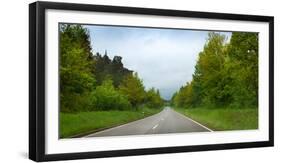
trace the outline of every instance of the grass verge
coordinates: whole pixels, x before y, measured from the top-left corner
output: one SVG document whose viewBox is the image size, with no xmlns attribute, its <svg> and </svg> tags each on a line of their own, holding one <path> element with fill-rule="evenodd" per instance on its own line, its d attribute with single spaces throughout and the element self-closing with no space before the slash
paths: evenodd
<svg viewBox="0 0 281 163">
<path fill-rule="evenodd" d="M 235 109 L 223 108 L 217 109 L 195 108 L 187 108 L 189 109 L 176 108 L 175 110 L 202 124 L 211 129 L 216 131 L 235 130 L 241 130 L 258 129 L 258 109 L 256 108 L 244 109 Z"/>
<path fill-rule="evenodd" d="M 104 129 L 109 128 L 123 124 L 143 118 L 157 113 L 161 111 L 163 109 L 156 109 L 142 108 L 135 111 L 94 111 L 90 112 L 68 113 L 60 113 L 60 138 L 78 137 Z"/>
</svg>

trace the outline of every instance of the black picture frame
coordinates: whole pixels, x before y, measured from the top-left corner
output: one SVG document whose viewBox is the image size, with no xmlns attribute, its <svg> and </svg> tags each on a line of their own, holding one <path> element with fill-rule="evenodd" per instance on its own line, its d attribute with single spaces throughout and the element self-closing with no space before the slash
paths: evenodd
<svg viewBox="0 0 281 163">
<path fill-rule="evenodd" d="M 269 16 L 245 15 L 218 13 L 171 10 L 161 9 L 143 8 L 112 6 L 95 5 L 66 3 L 46 2 L 35 2 L 29 5 L 29 159 L 36 161 L 50 161 L 61 160 L 80 159 L 93 158 L 108 157 L 125 156 L 140 155 L 183 152 L 215 150 L 229 149 L 244 148 L 263 147 L 274 146 L 274 114 L 273 110 L 274 104 L 274 18 Z M 101 12 L 131 14 L 167 16 L 179 17 L 200 18 L 228 20 L 254 21 L 256 22 L 269 22 L 269 84 L 268 88 L 269 94 L 269 134 L 269 141 L 238 143 L 220 144 L 170 147 L 164 147 L 144 149 L 122 150 L 106 151 L 74 153 L 45 154 L 45 145 L 45 93 L 46 89 L 45 84 L 45 69 L 46 71 L 45 62 L 45 13 L 46 9 L 77 11 Z"/>
</svg>

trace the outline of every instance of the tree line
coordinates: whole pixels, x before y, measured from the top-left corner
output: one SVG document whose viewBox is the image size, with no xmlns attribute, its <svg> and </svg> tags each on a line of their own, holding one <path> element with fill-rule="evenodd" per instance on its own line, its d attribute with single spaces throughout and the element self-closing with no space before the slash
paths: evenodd
<svg viewBox="0 0 281 163">
<path fill-rule="evenodd" d="M 258 104 L 258 33 L 232 32 L 232 34 L 229 42 L 227 42 L 226 36 L 222 34 L 214 32 L 210 32 L 203 49 L 199 54 L 192 80 L 186 83 L 186 85 L 182 86 L 179 91 L 174 94 L 171 101 L 174 106 L 189 108 L 202 107 L 207 107 L 211 108 L 220 107 L 245 108 L 257 108 Z"/>
<path fill-rule="evenodd" d="M 93 53 L 89 32 L 86 28 L 80 25 L 60 24 L 59 34 L 60 44 L 59 43 L 60 59 L 59 71 L 60 79 L 60 107 L 62 112 L 96 111 L 97 110 L 133 110 L 141 107 L 160 108 L 165 104 L 160 96 L 159 90 L 153 88 L 146 90 L 141 79 L 139 78 L 138 74 L 124 67 L 123 65 L 121 56 L 116 56 L 112 59 L 109 58 L 106 51 L 104 55 L 97 53 Z"/>
</svg>

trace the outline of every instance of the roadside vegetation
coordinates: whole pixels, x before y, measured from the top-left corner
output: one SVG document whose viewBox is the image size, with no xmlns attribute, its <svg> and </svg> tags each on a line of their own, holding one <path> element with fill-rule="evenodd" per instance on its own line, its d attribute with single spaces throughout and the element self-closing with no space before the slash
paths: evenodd
<svg viewBox="0 0 281 163">
<path fill-rule="evenodd" d="M 163 107 L 164 103 L 160 96 L 159 90 L 154 88 L 146 89 L 137 73 L 124 67 L 120 56 L 114 56 L 111 60 L 108 56 L 106 50 L 103 56 L 100 52 L 93 53 L 89 33 L 85 27 L 78 25 L 60 24 L 60 65 L 59 69 L 60 77 L 60 138 L 68 137 L 77 134 L 109 127 L 138 119 L 156 113 Z"/>
<path fill-rule="evenodd" d="M 233 32 L 229 43 L 224 35 L 211 31 L 203 49 L 199 54 L 192 80 L 188 82 L 177 91 L 173 96 L 171 102 L 174 107 L 181 108 L 184 109 L 177 110 L 206 125 L 212 129 L 223 130 L 258 129 L 258 33 Z"/>
<path fill-rule="evenodd" d="M 215 131 L 237 130 L 242 130 L 257 129 L 258 127 L 258 110 L 254 108 L 245 108 L 241 109 L 225 108 L 212 109 L 204 108 L 195 108 L 183 109 L 177 108 L 175 110 L 202 124 L 207 127 Z"/>
<path fill-rule="evenodd" d="M 145 117 L 155 114 L 161 111 L 161 109 L 160 109 L 143 108 L 136 111 L 129 110 L 121 111 L 117 110 L 103 111 L 99 111 L 81 112 L 73 114 L 74 113 L 61 113 L 60 116 L 60 134 L 61 138 L 75 137 L 79 137 L 98 131 L 109 128 L 128 123 L 129 122 L 144 118 Z"/>
</svg>

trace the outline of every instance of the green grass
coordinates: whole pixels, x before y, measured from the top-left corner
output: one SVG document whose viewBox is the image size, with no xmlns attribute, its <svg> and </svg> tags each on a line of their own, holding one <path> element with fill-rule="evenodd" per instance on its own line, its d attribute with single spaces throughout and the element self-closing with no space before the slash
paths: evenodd
<svg viewBox="0 0 281 163">
<path fill-rule="evenodd" d="M 181 109 L 177 108 L 175 110 L 202 124 L 211 129 L 216 131 L 235 130 L 243 130 L 254 129 L 258 129 L 258 109 L 256 108 L 244 109 L 235 109 L 225 108 L 215 109 L 197 108 Z"/>
<path fill-rule="evenodd" d="M 66 138 L 71 137 L 82 136 L 93 132 L 112 127 L 127 123 L 133 121 L 155 114 L 161 111 L 161 109 L 155 109 L 141 108 L 143 109 L 139 109 L 136 111 L 94 111 L 90 112 L 68 113 L 60 113 L 60 138 Z"/>
</svg>

